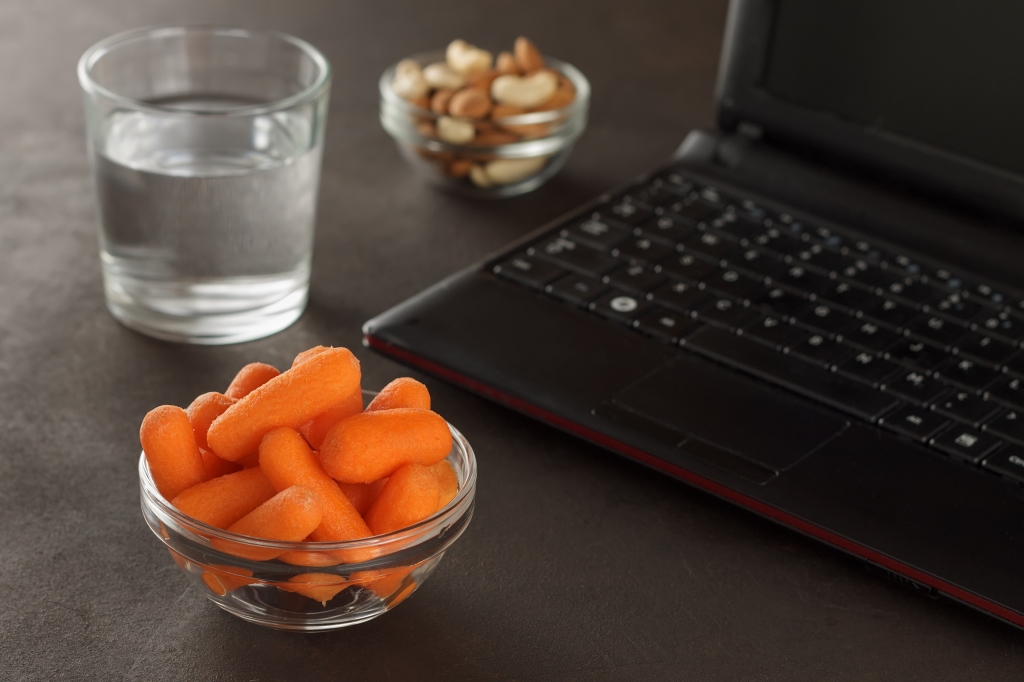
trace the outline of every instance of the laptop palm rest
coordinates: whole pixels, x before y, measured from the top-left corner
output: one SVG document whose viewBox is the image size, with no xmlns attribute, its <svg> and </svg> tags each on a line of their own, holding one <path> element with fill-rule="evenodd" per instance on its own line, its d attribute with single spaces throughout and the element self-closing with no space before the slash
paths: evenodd
<svg viewBox="0 0 1024 682">
<path fill-rule="evenodd" d="M 612 399 L 610 407 L 628 412 L 684 435 L 678 447 L 685 453 L 739 474 L 750 469 L 744 463 L 755 463 L 776 472 L 785 470 L 844 430 L 849 423 L 841 417 L 798 400 L 744 376 L 725 373 L 715 366 L 700 360 L 683 356 L 673 360 L 619 392 Z M 606 410 L 596 410 L 594 415 L 609 417 L 619 422 Z M 729 463 L 729 455 L 742 462 Z"/>
</svg>

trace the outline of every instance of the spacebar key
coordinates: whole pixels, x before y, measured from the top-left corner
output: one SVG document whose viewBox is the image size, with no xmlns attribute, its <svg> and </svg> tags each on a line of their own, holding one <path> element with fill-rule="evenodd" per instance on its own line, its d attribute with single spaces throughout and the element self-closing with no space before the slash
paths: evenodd
<svg viewBox="0 0 1024 682">
<path fill-rule="evenodd" d="M 707 326 L 686 337 L 684 347 L 721 362 L 746 371 L 860 418 L 872 422 L 900 402 L 891 396 L 850 381 L 810 363 L 748 340 L 716 327 Z"/>
</svg>

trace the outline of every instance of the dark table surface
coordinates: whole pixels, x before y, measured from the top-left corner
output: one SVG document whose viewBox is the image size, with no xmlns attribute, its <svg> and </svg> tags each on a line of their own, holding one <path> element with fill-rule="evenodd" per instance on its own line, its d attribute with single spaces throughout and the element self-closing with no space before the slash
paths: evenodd
<svg viewBox="0 0 1024 682">
<path fill-rule="evenodd" d="M 332 634 L 298 635 L 260 629 L 219 610 L 188 584 L 141 519 L 137 486 L 138 424 L 148 408 L 164 403 L 186 405 L 200 392 L 223 389 L 239 366 L 256 359 L 285 367 L 296 352 L 316 344 L 348 345 L 362 360 L 366 387 L 376 387 L 410 371 L 360 347 L 360 323 L 589 197 L 663 161 L 691 127 L 713 126 L 713 86 L 726 10 L 725 0 L 610 2 L 289 2 L 8 0 L 0 1 L 0 591 L 0 680 L 163 680 L 414 679 L 603 680 L 778 679 L 1020 680 L 1024 665 L 1022 633 L 959 605 L 926 599 L 875 577 L 849 558 L 650 471 L 427 377 L 436 407 L 476 445 L 480 471 L 476 517 L 424 587 L 400 608 L 366 624 Z M 157 342 L 123 328 L 104 309 L 96 248 L 96 218 L 74 65 L 87 46 L 110 34 L 140 25 L 188 21 L 273 27 L 305 38 L 324 51 L 336 69 L 322 180 L 311 298 L 307 313 L 292 328 L 262 341 L 218 349 Z M 441 46 L 457 36 L 498 50 L 521 33 L 583 70 L 594 88 L 591 125 L 562 174 L 535 194 L 499 203 L 476 203 L 440 195 L 418 184 L 377 121 L 376 78 L 387 65 L 406 54 Z"/>
</svg>

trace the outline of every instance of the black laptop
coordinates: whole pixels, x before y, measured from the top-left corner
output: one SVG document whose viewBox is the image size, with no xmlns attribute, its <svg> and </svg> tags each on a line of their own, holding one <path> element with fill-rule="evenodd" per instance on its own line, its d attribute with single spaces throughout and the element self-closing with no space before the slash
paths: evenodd
<svg viewBox="0 0 1024 682">
<path fill-rule="evenodd" d="M 630 458 L 849 553 L 915 589 L 948 597 L 1024 627 L 1024 231 L 1024 3 L 909 0 L 734 0 L 730 9 L 717 95 L 719 130 L 690 132 L 670 163 L 540 229 L 516 244 L 365 323 L 365 343 L 375 350 Z"/>
</svg>

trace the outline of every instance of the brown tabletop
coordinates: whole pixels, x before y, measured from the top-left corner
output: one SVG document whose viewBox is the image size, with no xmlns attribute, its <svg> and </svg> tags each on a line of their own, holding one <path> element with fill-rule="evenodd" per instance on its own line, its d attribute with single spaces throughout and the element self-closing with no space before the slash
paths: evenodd
<svg viewBox="0 0 1024 682">
<path fill-rule="evenodd" d="M 1024 667 L 1022 633 L 959 605 L 925 598 L 873 576 L 856 561 L 651 471 L 427 377 L 436 407 L 476 445 L 480 474 L 475 519 L 423 588 L 398 609 L 368 623 L 332 634 L 300 635 L 260 629 L 219 610 L 187 582 L 142 521 L 137 485 L 138 426 L 147 409 L 162 403 L 186 405 L 199 393 L 224 389 L 238 366 L 257 359 L 285 368 L 296 352 L 316 344 L 348 345 L 363 362 L 365 387 L 376 387 L 410 371 L 360 347 L 362 322 L 580 202 L 663 161 L 692 127 L 713 127 L 713 89 L 726 10 L 725 0 L 610 2 L 449 2 L 4 0 L 0 5 L 0 586 L 0 680 L 377 680 L 979 679 L 1020 681 Z M 117 324 L 104 309 L 96 244 L 96 216 L 74 66 L 79 55 L 101 37 L 141 25 L 187 21 L 276 28 L 307 39 L 325 52 L 336 69 L 322 180 L 311 299 L 307 313 L 292 328 L 260 342 L 217 348 L 182 346 L 148 339 Z M 407 54 L 441 46 L 457 36 L 499 50 L 521 33 L 586 73 L 594 88 L 590 126 L 561 175 L 536 193 L 500 203 L 466 201 L 435 193 L 418 182 L 378 123 L 376 82 L 384 67 Z"/>
</svg>

